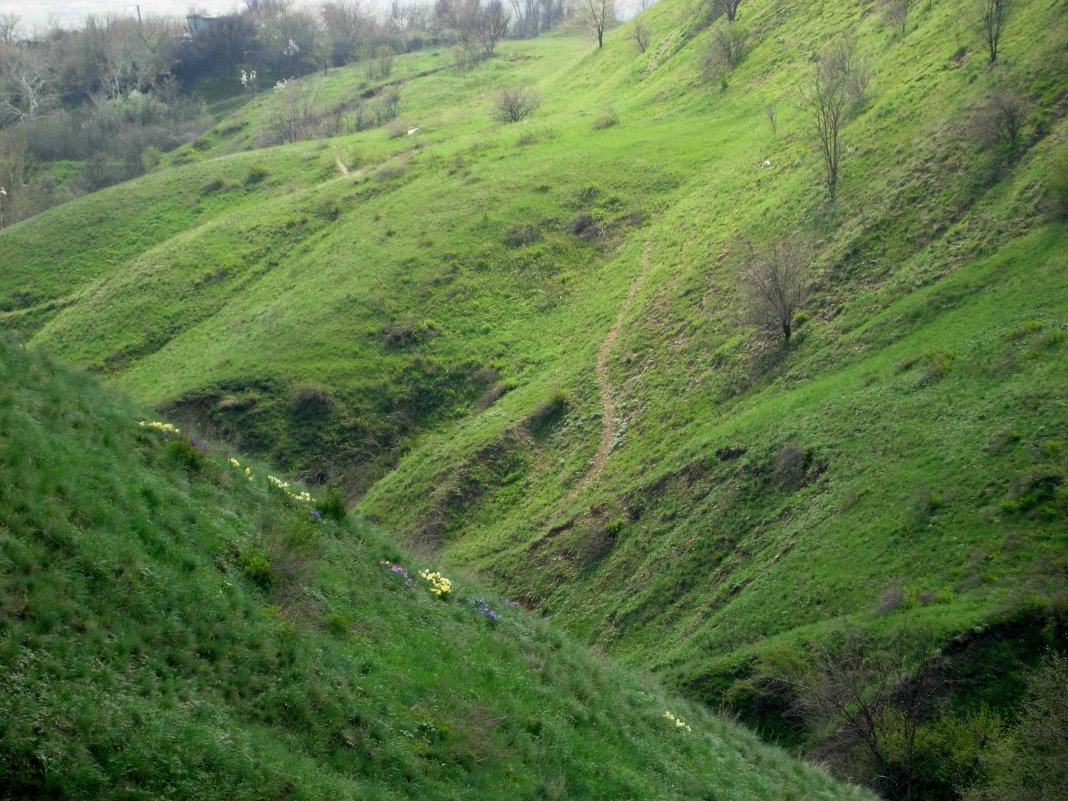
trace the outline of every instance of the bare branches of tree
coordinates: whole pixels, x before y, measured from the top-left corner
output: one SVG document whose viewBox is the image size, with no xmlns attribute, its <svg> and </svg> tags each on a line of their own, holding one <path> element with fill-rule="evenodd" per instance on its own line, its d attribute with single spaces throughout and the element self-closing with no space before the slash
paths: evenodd
<svg viewBox="0 0 1068 801">
<path fill-rule="evenodd" d="M 20 18 L 17 14 L 9 13 L 0 14 L 0 44 L 9 45 L 16 43 L 17 34 Z"/>
<path fill-rule="evenodd" d="M 616 12 L 614 0 L 576 0 L 575 11 L 576 17 L 584 28 L 597 38 L 598 48 L 603 47 L 603 36 L 608 27 L 616 21 Z"/>
<path fill-rule="evenodd" d="M 895 798 L 909 801 L 917 797 L 917 734 L 932 706 L 945 688 L 938 669 L 942 658 L 930 633 L 907 624 L 888 642 L 879 642 L 846 629 L 841 644 L 833 648 L 825 644 L 814 645 L 810 665 L 780 680 L 792 689 L 795 710 L 810 729 L 824 731 L 827 736 L 817 755 L 837 768 L 839 775 L 851 775 Z"/>
<path fill-rule="evenodd" d="M 749 46 L 749 33 L 742 23 L 724 25 L 717 28 L 713 34 L 710 48 L 705 58 L 705 68 L 708 75 L 723 75 L 731 72 L 744 58 Z"/>
<path fill-rule="evenodd" d="M 645 52 L 648 46 L 649 40 L 649 31 L 643 20 L 639 18 L 634 20 L 631 32 L 631 37 L 641 53 Z"/>
<path fill-rule="evenodd" d="M 528 116 L 540 106 L 540 97 L 534 90 L 519 86 L 502 89 L 495 99 L 494 114 L 495 118 L 502 122 L 514 123 L 520 121 Z"/>
<path fill-rule="evenodd" d="M 800 91 L 800 104 L 808 119 L 811 138 L 822 158 L 825 176 L 824 180 L 830 200 L 835 200 L 842 156 L 841 130 L 846 121 L 848 106 L 863 97 L 869 75 L 867 69 L 856 53 L 853 41 L 846 39 L 833 46 L 818 57 L 810 78 Z"/>
<path fill-rule="evenodd" d="M 484 5 L 478 0 L 437 0 L 436 13 L 440 21 L 453 31 L 464 53 L 463 64 L 474 64 L 487 58 L 493 53 L 497 43 L 506 34 L 510 20 L 510 15 L 500 0 L 490 0 Z"/>
<path fill-rule="evenodd" d="M 1022 95 L 1009 89 L 995 88 L 988 92 L 984 103 L 978 110 L 971 124 L 978 142 L 982 147 L 1003 146 L 1009 149 L 1015 149 L 1019 141 L 1030 110 L 1030 105 Z"/>
<path fill-rule="evenodd" d="M 1000 38 L 1010 10 L 1012 0 L 979 0 L 980 19 L 979 24 L 980 32 L 989 57 L 989 63 L 993 64 L 998 59 Z"/>
<path fill-rule="evenodd" d="M 0 55 L 0 114 L 19 122 L 33 121 L 58 100 L 58 91 L 56 77 L 46 52 L 33 48 L 22 48 L 8 47 Z"/>
<path fill-rule="evenodd" d="M 785 238 L 774 241 L 762 250 L 758 250 L 750 243 L 748 247 L 748 264 L 743 276 L 743 286 L 746 293 L 748 317 L 750 322 L 770 331 L 775 331 L 787 342 L 792 336 L 795 316 L 806 299 L 808 286 L 810 247 L 798 238 Z"/>
<path fill-rule="evenodd" d="M 735 21 L 737 14 L 737 10 L 741 0 L 716 0 L 718 6 L 729 22 Z"/>
<path fill-rule="evenodd" d="M 909 15 L 914 0 L 883 0 L 883 17 L 887 25 L 897 30 L 900 35 L 904 35 L 906 31 Z"/>
</svg>

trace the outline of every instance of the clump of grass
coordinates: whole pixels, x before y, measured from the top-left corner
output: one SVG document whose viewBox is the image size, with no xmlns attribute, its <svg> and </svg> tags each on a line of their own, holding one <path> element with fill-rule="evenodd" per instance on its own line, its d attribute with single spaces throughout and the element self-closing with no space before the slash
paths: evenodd
<svg viewBox="0 0 1068 801">
<path fill-rule="evenodd" d="M 922 385 L 939 380 L 947 374 L 956 359 L 956 353 L 950 348 L 932 346 L 917 352 L 898 363 L 898 369 L 904 371 L 919 367 L 921 371 L 919 384 Z"/>
<path fill-rule="evenodd" d="M 567 412 L 569 404 L 569 398 L 563 390 L 557 389 L 546 399 L 537 405 L 527 418 L 527 427 L 534 436 L 544 437 L 551 433 L 562 421 Z"/>
<path fill-rule="evenodd" d="M 517 141 L 517 146 L 523 147 L 535 144 L 539 142 L 553 141 L 559 139 L 560 135 L 559 131 L 552 127 L 542 127 L 525 130 L 521 133 Z"/>
<path fill-rule="evenodd" d="M 195 441 L 182 437 L 170 439 L 164 443 L 164 454 L 170 462 L 192 472 L 199 472 L 205 467 L 205 458 L 201 449 Z"/>
<path fill-rule="evenodd" d="M 244 182 L 245 186 L 251 186 L 256 185 L 264 181 L 271 173 L 266 166 L 261 164 L 257 164 L 250 167 L 245 177 Z"/>
<path fill-rule="evenodd" d="M 314 506 L 321 516 L 340 522 L 346 518 L 348 510 L 345 498 L 342 492 L 337 487 L 326 487 Z"/>
<path fill-rule="evenodd" d="M 620 117 L 617 111 L 612 108 L 607 108 L 597 116 L 592 125 L 593 130 L 600 130 L 616 126 L 620 123 Z"/>
</svg>

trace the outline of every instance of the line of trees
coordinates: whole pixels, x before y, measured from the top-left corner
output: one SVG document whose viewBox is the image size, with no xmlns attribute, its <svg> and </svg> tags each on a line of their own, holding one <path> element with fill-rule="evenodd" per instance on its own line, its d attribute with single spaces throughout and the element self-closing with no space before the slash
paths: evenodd
<svg viewBox="0 0 1068 801">
<path fill-rule="evenodd" d="M 58 27 L 26 31 L 14 13 L 0 13 L 0 226 L 9 225 L 61 201 L 138 175 L 157 164 L 161 154 L 197 137 L 211 122 L 194 90 L 210 80 L 231 93 L 272 87 L 290 78 L 355 62 L 365 62 L 368 81 L 388 77 L 394 54 L 433 44 L 455 43 L 459 64 L 469 66 L 489 58 L 503 37 L 537 37 L 572 13 L 562 0 L 442 0 L 418 2 L 395 0 L 384 12 L 368 0 L 325 0 L 316 8 L 298 7 L 290 0 L 246 0 L 242 11 L 215 17 L 192 14 L 185 18 L 161 16 L 88 16 L 78 30 Z M 294 120 L 289 119 L 283 133 L 293 136 Z M 61 170 L 48 168 L 48 162 L 68 164 Z M 80 165 L 72 178 L 70 162 Z"/>
</svg>

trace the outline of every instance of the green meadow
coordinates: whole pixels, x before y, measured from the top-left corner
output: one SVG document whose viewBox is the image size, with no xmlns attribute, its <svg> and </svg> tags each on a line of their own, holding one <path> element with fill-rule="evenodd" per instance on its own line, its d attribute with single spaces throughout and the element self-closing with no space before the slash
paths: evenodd
<svg viewBox="0 0 1068 801">
<path fill-rule="evenodd" d="M 22 672 L 42 715 L 100 681 L 152 755 L 168 737 L 210 738 L 224 767 L 215 795 L 257 794 L 286 780 L 309 798 L 330 792 L 486 799 L 512 785 L 520 798 L 803 797 L 846 792 L 705 713 L 726 710 L 770 740 L 799 751 L 810 738 L 789 715 L 790 695 L 770 679 L 851 630 L 879 644 L 918 632 L 947 654 L 949 685 L 927 731 L 991 714 L 1013 722 L 1027 672 L 1065 643 L 1068 554 L 1068 197 L 1068 39 L 1063 2 L 1018 0 L 992 66 L 975 32 L 976 3 L 954 0 L 914 3 L 904 33 L 887 25 L 871 4 L 745 0 L 738 9 L 748 46 L 733 70 L 710 70 L 707 57 L 727 23 L 687 0 L 663 0 L 642 14 L 651 44 L 639 53 L 628 22 L 607 33 L 604 48 L 573 30 L 502 43 L 486 63 L 459 70 L 444 47 L 399 56 L 389 77 L 370 81 L 359 64 L 294 84 L 323 118 L 397 91 L 398 119 L 362 132 L 263 147 L 267 131 L 296 95 L 264 90 L 143 178 L 69 202 L 0 232 L 0 329 L 29 350 L 6 349 L 26 402 L 55 407 L 38 434 L 57 453 L 86 451 L 85 461 L 43 471 L 55 511 L 22 510 L 8 493 L 4 512 L 62 518 L 68 540 L 31 544 L 0 519 L 9 564 L 33 565 L 43 592 L 68 599 L 62 621 L 6 620 L 5 660 L 37 659 Z M 82 375 L 58 370 L 38 350 L 99 375 L 147 409 L 313 486 L 340 486 L 358 521 L 308 533 L 310 622 L 240 573 L 242 550 L 259 537 L 292 537 L 293 510 L 230 475 L 217 456 L 197 476 L 163 463 L 166 447 L 130 425 L 130 407 Z M 828 201 L 801 94 L 820 54 L 850 38 L 868 79 L 846 111 L 837 199 Z M 749 321 L 743 280 L 753 252 L 787 236 L 809 244 L 809 292 L 788 342 L 766 336 Z M 553 629 L 507 607 L 492 628 L 462 599 L 445 606 L 383 574 L 380 557 L 476 577 L 482 598 L 508 597 L 547 617 Z M 101 558 L 100 575 L 137 583 L 145 618 L 134 645 L 108 636 L 89 567 Z M 64 777 L 99 788 L 147 763 L 95 760 L 60 731 Z M 985 139 L 995 90 L 1026 98 L 1022 130 L 1014 144 Z M 973 772 L 966 748 L 946 749 L 929 798 L 954 797 Z M 537 92 L 541 106 L 518 124 L 495 119 L 496 92 L 515 85 Z M 209 635 L 233 642 L 234 653 L 178 666 L 148 667 Z M 27 728 L 4 757 L 27 777 L 38 776 Z M 97 473 L 115 484 L 81 512 L 74 489 Z M 312 681 L 323 707 L 288 709 L 286 697 Z M 665 703 L 695 726 L 682 741 L 661 725 Z M 81 404 L 88 431 L 69 430 L 67 403 Z M 149 526 L 149 504 L 173 530 L 125 536 Z M 88 703 L 80 732 L 96 728 L 104 713 Z M 128 677 L 119 665 L 136 653 L 149 662 Z M 760 763 L 739 790 L 739 758 Z M 539 724 L 532 710 L 552 696 L 553 712 Z M 176 763 L 173 787 L 200 773 Z M 618 780 L 591 767 L 620 759 Z M 593 647 L 615 662 L 596 661 L 570 642 Z M 267 662 L 283 686 L 260 687 Z M 42 370 L 48 387 L 26 386 Z"/>
</svg>

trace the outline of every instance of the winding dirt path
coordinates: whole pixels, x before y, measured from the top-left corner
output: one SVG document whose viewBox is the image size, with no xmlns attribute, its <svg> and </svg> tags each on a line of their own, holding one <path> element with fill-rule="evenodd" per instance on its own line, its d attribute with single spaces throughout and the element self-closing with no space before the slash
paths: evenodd
<svg viewBox="0 0 1068 801">
<path fill-rule="evenodd" d="M 568 497 L 574 497 L 601 473 L 612 450 L 615 434 L 617 414 L 608 367 L 610 355 L 625 318 L 638 291 L 643 283 L 649 267 L 649 244 L 645 243 L 642 253 L 642 268 L 637 278 L 633 281 L 612 325 L 601 344 L 597 357 L 595 367 L 602 409 L 602 426 L 600 442 L 591 467 L 570 492 Z"/>
<path fill-rule="evenodd" d="M 344 176 L 349 175 L 349 170 L 346 166 L 341 159 L 337 146 L 334 146 L 334 150 L 335 162 L 340 172 Z"/>
</svg>

